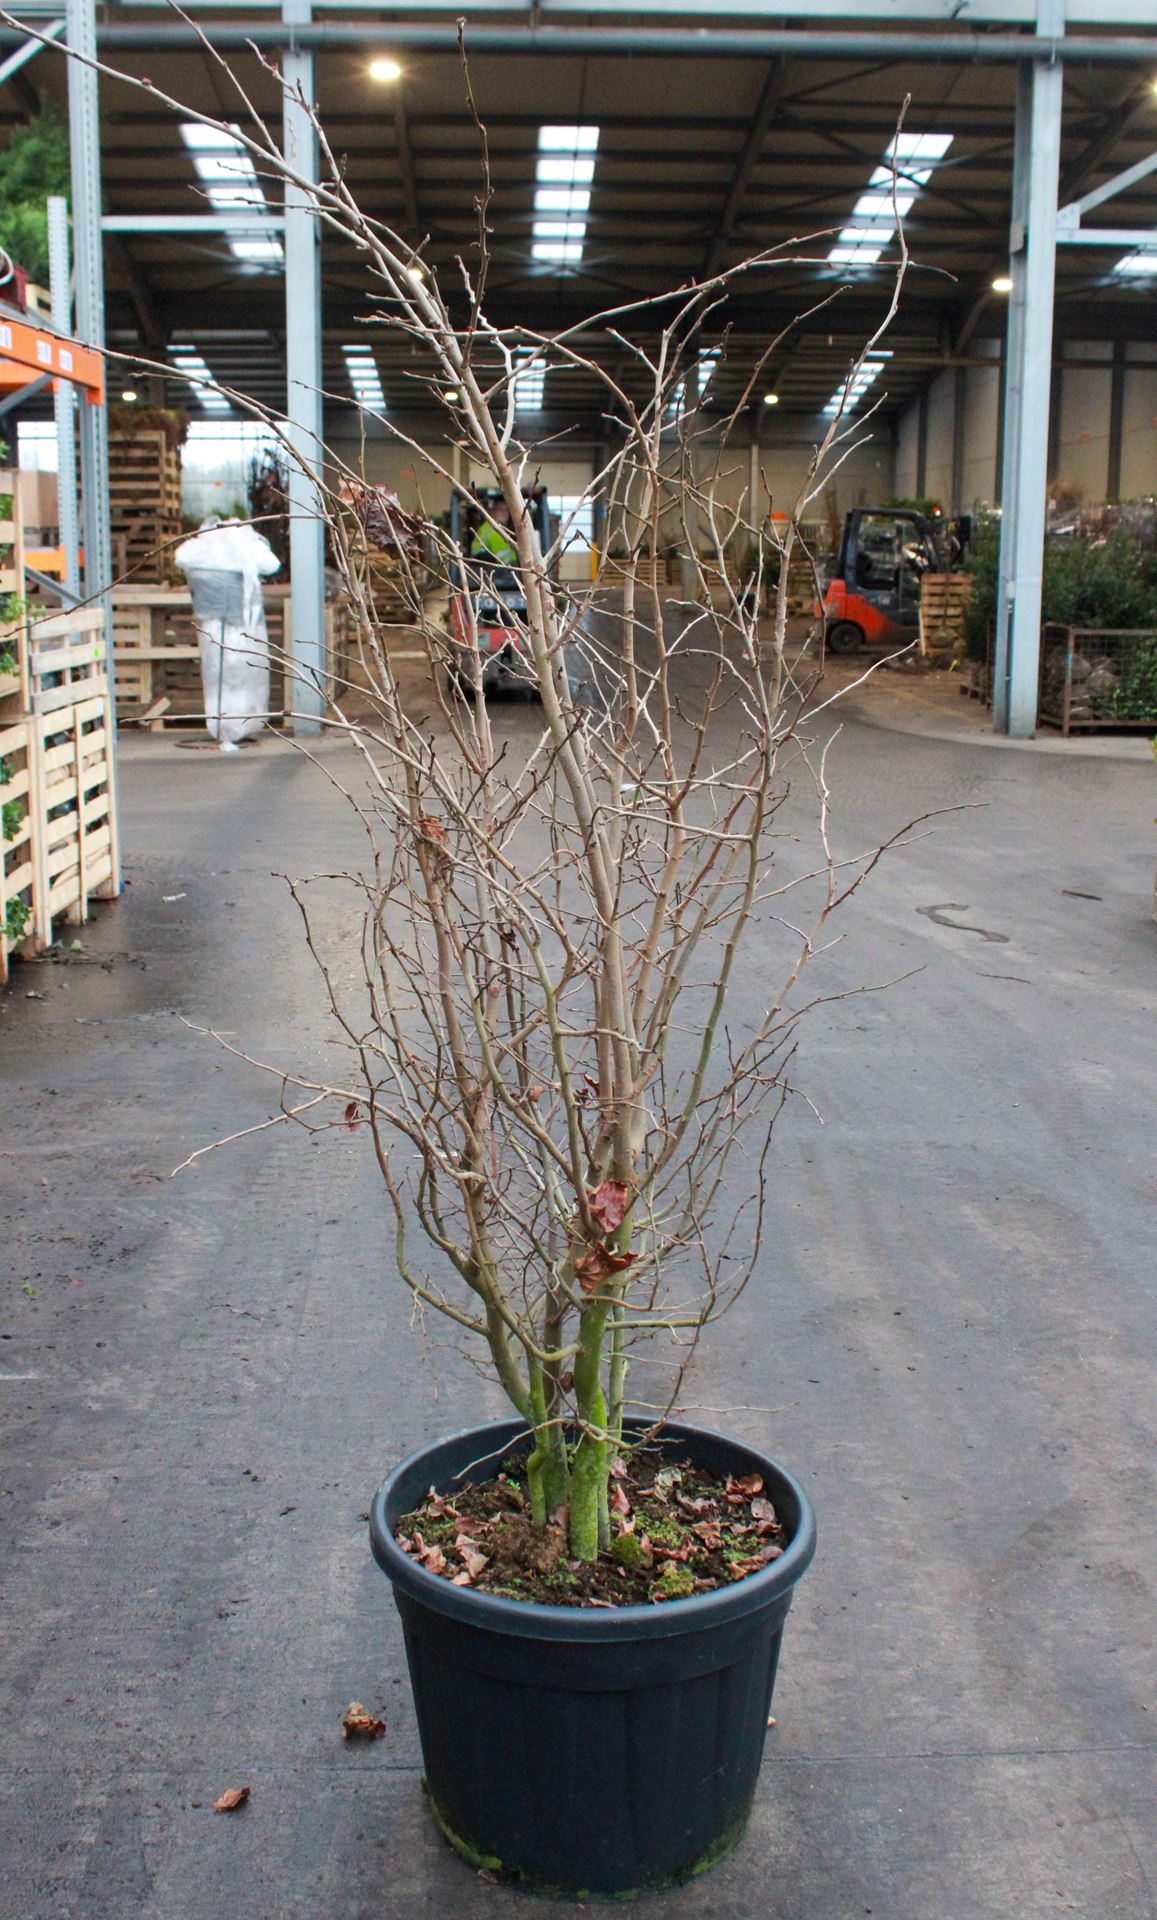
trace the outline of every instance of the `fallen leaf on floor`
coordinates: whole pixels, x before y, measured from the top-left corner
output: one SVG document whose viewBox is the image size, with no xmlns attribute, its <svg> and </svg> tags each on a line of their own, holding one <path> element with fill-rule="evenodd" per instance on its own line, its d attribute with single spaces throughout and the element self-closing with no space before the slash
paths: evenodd
<svg viewBox="0 0 1157 1920">
<path fill-rule="evenodd" d="M 250 1799 L 250 1789 L 247 1785 L 243 1787 L 227 1789 L 213 1804 L 213 1811 L 217 1813 L 226 1813 L 242 1809 Z"/>
<path fill-rule="evenodd" d="M 382 1737 L 386 1730 L 384 1720 L 372 1716 L 363 1704 L 357 1701 L 350 1701 L 341 1723 L 343 1739 L 359 1739 L 374 1740 Z"/>
<path fill-rule="evenodd" d="M 631 1511 L 630 1503 L 624 1488 L 616 1480 L 611 1489 L 609 1500 L 610 1510 L 616 1514 L 624 1517 L 629 1515 Z"/>
</svg>

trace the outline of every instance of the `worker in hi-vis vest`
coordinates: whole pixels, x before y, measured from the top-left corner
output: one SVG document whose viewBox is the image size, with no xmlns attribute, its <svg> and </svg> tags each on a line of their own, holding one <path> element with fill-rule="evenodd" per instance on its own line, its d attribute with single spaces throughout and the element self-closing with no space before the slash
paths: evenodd
<svg viewBox="0 0 1157 1920">
<path fill-rule="evenodd" d="M 517 551 L 510 534 L 511 520 L 509 509 L 505 502 L 500 500 L 490 509 L 491 519 L 483 519 L 474 534 L 471 546 L 471 556 L 487 559 L 503 565 L 515 565 L 517 561 Z"/>
</svg>

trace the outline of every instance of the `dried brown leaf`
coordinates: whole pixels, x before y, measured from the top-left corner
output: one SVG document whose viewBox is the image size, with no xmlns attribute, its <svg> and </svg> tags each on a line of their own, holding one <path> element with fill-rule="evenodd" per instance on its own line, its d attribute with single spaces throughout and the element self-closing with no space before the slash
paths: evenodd
<svg viewBox="0 0 1157 1920">
<path fill-rule="evenodd" d="M 604 1179 L 594 1191 L 588 1193 L 588 1203 L 591 1214 L 603 1232 L 608 1234 L 617 1230 L 622 1224 L 630 1205 L 630 1191 L 624 1183 L 611 1179 Z"/>
<path fill-rule="evenodd" d="M 250 1797 L 250 1790 L 248 1786 L 226 1789 L 213 1804 L 213 1811 L 217 1813 L 227 1813 L 239 1810 L 246 1805 Z"/>
<path fill-rule="evenodd" d="M 361 1702 L 351 1700 L 341 1722 L 343 1739 L 361 1739 L 374 1740 L 382 1737 L 385 1732 L 385 1722 L 371 1714 Z"/>
<path fill-rule="evenodd" d="M 586 1294 L 592 1294 L 609 1279 L 635 1262 L 637 1255 L 631 1252 L 619 1253 L 599 1242 L 589 1247 L 581 1259 L 576 1260 L 574 1269 L 582 1290 Z"/>
<path fill-rule="evenodd" d="M 629 1515 L 631 1511 L 630 1502 L 620 1481 L 615 1480 L 612 1485 L 609 1492 L 609 1503 L 610 1509 L 613 1513 L 623 1516 Z"/>
</svg>

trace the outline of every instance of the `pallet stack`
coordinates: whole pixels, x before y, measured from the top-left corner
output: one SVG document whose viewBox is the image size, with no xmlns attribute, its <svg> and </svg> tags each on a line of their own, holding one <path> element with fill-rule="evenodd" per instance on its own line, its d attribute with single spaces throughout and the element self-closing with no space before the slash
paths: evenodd
<svg viewBox="0 0 1157 1920">
<path fill-rule="evenodd" d="M 926 573 L 921 582 L 919 614 L 920 634 L 920 649 L 923 654 L 942 654 L 960 657 L 964 651 L 964 624 L 972 586 L 971 575 L 959 573 Z"/>
<path fill-rule="evenodd" d="M 109 436 L 110 521 L 118 577 L 129 576 L 135 583 L 162 583 L 174 575 L 172 553 L 181 536 L 181 486 L 179 441 L 172 429 L 151 425 L 113 430 Z"/>
<path fill-rule="evenodd" d="M 94 897 L 114 897 L 120 887 L 115 817 L 112 714 L 102 610 L 94 609 L 42 613 L 19 600 L 19 615 L 0 624 L 0 911 L 0 983 L 6 981 L 13 952 L 42 950 L 58 938 L 60 922 L 85 922 Z M 0 473 L 0 509 L 11 499 L 11 520 L 0 519 L 0 593 L 15 594 L 19 575 L 10 561 L 21 556 L 22 532 L 16 475 Z"/>
</svg>

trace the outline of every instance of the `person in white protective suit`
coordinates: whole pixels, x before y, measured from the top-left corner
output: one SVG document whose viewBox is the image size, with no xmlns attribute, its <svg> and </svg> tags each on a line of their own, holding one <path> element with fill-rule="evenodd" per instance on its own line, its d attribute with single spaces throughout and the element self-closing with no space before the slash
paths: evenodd
<svg viewBox="0 0 1157 1920">
<path fill-rule="evenodd" d="M 175 561 L 188 578 L 199 641 L 206 721 L 209 733 L 223 752 L 235 752 L 241 740 L 257 735 L 269 717 L 269 649 L 261 579 L 278 571 L 280 563 L 266 539 L 246 522 L 219 520 L 212 515 L 191 538 L 176 548 Z"/>
</svg>

